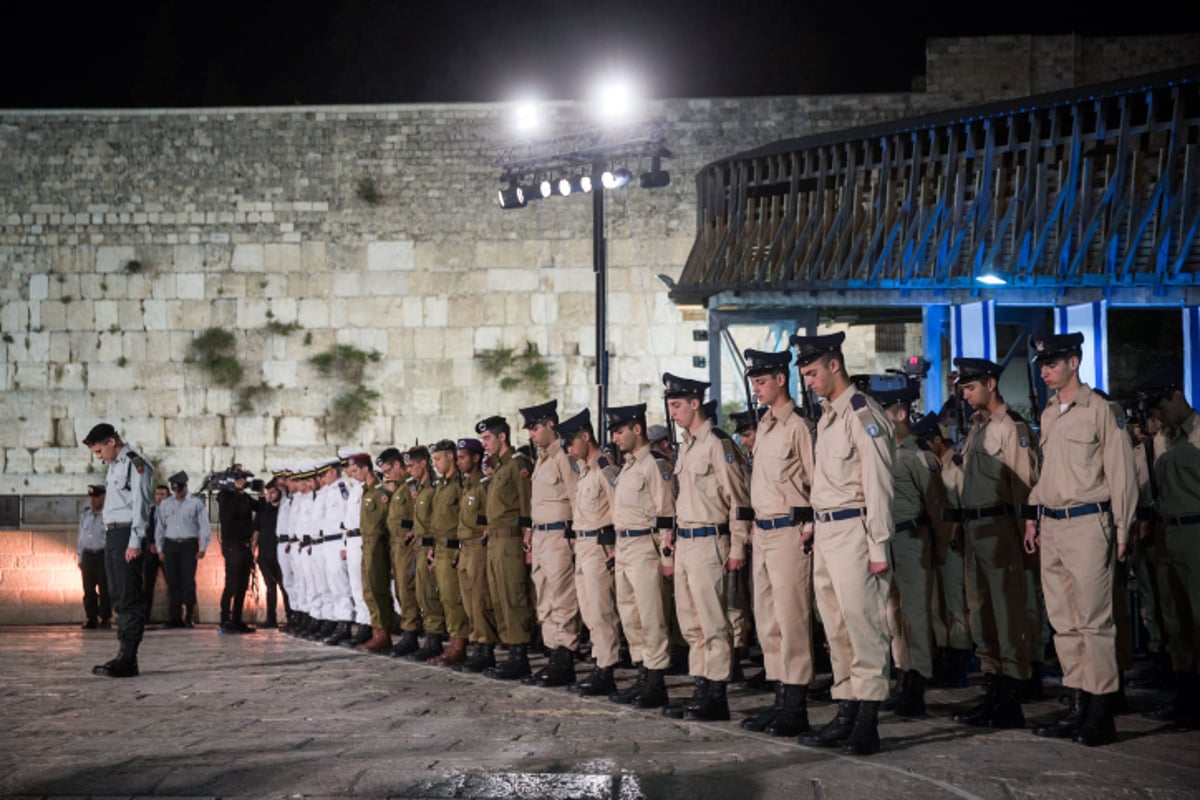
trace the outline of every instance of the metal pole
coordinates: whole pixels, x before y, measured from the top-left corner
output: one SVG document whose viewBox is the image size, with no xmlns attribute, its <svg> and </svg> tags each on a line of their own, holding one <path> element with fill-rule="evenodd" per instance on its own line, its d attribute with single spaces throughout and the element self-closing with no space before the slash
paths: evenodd
<svg viewBox="0 0 1200 800">
<path fill-rule="evenodd" d="M 605 414 L 608 404 L 608 354 L 606 344 L 606 251 L 604 201 L 604 188 L 600 177 L 604 169 L 603 163 L 594 163 L 592 169 L 593 191 L 593 264 L 596 286 L 596 378 L 599 413 L 597 423 L 598 442 L 603 443 L 607 442 Z"/>
</svg>

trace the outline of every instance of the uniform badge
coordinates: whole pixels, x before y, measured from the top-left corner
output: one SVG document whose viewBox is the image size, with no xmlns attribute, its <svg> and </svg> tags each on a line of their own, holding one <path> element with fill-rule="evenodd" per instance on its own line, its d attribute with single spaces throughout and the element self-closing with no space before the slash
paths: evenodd
<svg viewBox="0 0 1200 800">
<path fill-rule="evenodd" d="M 579 466 L 576 464 L 572 464 L 572 469 L 574 473 L 578 474 L 580 471 Z"/>
<path fill-rule="evenodd" d="M 727 453 L 725 457 L 726 462 L 730 464 L 734 463 L 734 455 L 731 453 Z"/>
<path fill-rule="evenodd" d="M 525 478 L 529 477 L 529 471 L 526 469 L 522 469 L 520 472 L 521 477 Z"/>
<path fill-rule="evenodd" d="M 388 500 L 388 495 L 386 494 L 381 494 L 380 497 L 380 502 L 385 504 Z"/>
<path fill-rule="evenodd" d="M 865 426 L 865 430 L 869 437 L 874 438 L 878 437 L 880 433 L 878 426 L 873 423 Z"/>
<path fill-rule="evenodd" d="M 1116 420 L 1116 424 L 1119 429 L 1125 429 L 1125 421 L 1123 417 L 1117 415 Z"/>
<path fill-rule="evenodd" d="M 1029 442 L 1027 437 L 1019 437 L 1019 446 L 1023 448 L 1028 447 Z"/>
<path fill-rule="evenodd" d="M 341 494 L 344 500 L 349 499 L 349 491 L 348 487 L 344 484 L 339 484 Z"/>
<path fill-rule="evenodd" d="M 661 474 L 664 481 L 670 481 L 672 477 L 671 473 L 667 471 L 661 472 Z"/>
<path fill-rule="evenodd" d="M 930 471 L 935 473 L 939 471 L 939 466 L 934 463 L 928 463 L 928 467 Z"/>
</svg>

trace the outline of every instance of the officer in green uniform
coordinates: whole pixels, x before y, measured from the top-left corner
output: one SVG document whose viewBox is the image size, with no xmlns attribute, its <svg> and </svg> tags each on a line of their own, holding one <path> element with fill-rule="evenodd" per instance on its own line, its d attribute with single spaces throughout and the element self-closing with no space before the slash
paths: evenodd
<svg viewBox="0 0 1200 800">
<path fill-rule="evenodd" d="M 372 470 L 370 460 L 356 456 L 350 460 L 346 469 L 350 477 L 362 483 L 363 489 L 359 522 L 363 545 L 362 571 L 365 602 L 369 610 L 372 636 L 369 640 L 357 646 L 358 650 L 374 653 L 388 652 L 392 646 L 390 631 L 394 618 L 390 589 L 390 566 L 387 545 L 386 515 L 391 494 Z"/>
<path fill-rule="evenodd" d="M 491 479 L 484 476 L 481 464 L 484 454 L 483 444 L 476 438 L 460 438 L 457 442 L 457 467 L 462 480 L 462 494 L 459 505 L 459 520 L 458 533 L 460 548 L 457 570 L 463 601 L 470 625 L 470 640 L 473 645 L 472 655 L 462 664 L 453 668 L 457 671 L 480 672 L 495 666 L 494 648 L 498 640 L 495 614 L 487 581 L 487 551 L 483 535 L 487 525 L 486 510 L 486 488 Z"/>
<path fill-rule="evenodd" d="M 445 616 L 433 572 L 433 556 L 436 540 L 431 524 L 436 481 L 431 468 L 429 450 L 422 446 L 414 446 L 405 456 L 406 466 L 415 486 L 414 494 L 413 531 L 416 549 L 415 558 L 415 586 L 417 599 L 424 622 L 425 636 L 423 644 L 417 651 L 406 656 L 409 660 L 423 662 L 441 654 L 446 634 Z"/>
<path fill-rule="evenodd" d="M 438 597 L 443 608 L 445 624 L 449 638 L 449 647 L 443 652 L 430 658 L 428 664 L 452 666 L 465 662 L 469 622 L 461 594 L 457 568 L 461 547 L 458 531 L 462 490 L 462 481 L 457 469 L 455 440 L 441 439 L 432 447 L 433 466 L 438 475 L 435 485 L 428 527 L 435 540 L 433 570 Z"/>
<path fill-rule="evenodd" d="M 420 649 L 418 636 L 422 629 L 422 619 L 416 591 L 416 575 L 417 543 L 413 533 L 415 502 L 415 485 L 407 475 L 402 454 L 394 447 L 380 455 L 380 465 L 386 477 L 395 484 L 387 514 L 388 540 L 395 594 L 400 608 L 400 637 L 390 653 L 393 657 L 403 657 Z"/>
</svg>

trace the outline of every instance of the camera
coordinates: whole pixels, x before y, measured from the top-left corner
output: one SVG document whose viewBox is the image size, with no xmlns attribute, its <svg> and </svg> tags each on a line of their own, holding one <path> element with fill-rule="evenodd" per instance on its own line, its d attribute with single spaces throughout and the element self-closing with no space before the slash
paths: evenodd
<svg viewBox="0 0 1200 800">
<path fill-rule="evenodd" d="M 214 491 L 239 491 L 235 481 L 241 478 L 250 478 L 254 474 L 235 466 L 222 471 L 212 473 L 207 480 L 207 484 Z M 255 480 L 252 485 L 254 491 L 262 491 L 262 480 Z"/>
</svg>

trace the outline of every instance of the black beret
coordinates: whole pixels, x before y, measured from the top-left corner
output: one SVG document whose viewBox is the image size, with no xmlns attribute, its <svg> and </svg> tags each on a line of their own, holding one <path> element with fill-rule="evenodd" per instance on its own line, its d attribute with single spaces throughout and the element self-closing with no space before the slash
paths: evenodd
<svg viewBox="0 0 1200 800">
<path fill-rule="evenodd" d="M 919 439 L 928 439 L 935 435 L 941 435 L 941 428 L 937 414 L 932 412 L 922 415 L 910 423 L 910 428 L 915 436 Z"/>
<path fill-rule="evenodd" d="M 382 466 L 389 463 L 400 462 L 404 459 L 401 453 L 396 447 L 388 447 L 375 459 L 376 466 Z"/>
<path fill-rule="evenodd" d="M 181 471 L 171 475 L 168 479 L 168 483 L 173 484 L 181 484 L 186 485 L 189 481 L 189 477 L 185 471 Z"/>
<path fill-rule="evenodd" d="M 499 429 L 507 427 L 507 422 L 505 418 L 497 415 L 498 416 L 491 416 L 477 423 L 475 427 L 475 432 L 481 434 L 487 431 Z"/>
<path fill-rule="evenodd" d="M 883 408 L 902 403 L 911 403 L 919 397 L 919 393 L 914 387 L 906 386 L 897 389 L 868 391 L 868 394 Z"/>
</svg>

